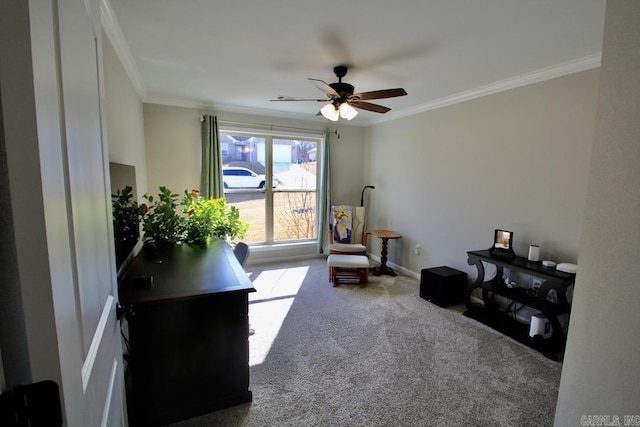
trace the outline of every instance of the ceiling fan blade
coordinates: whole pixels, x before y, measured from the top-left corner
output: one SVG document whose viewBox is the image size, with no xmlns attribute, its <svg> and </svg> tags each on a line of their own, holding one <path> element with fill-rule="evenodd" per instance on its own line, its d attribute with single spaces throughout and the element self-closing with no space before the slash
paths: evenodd
<svg viewBox="0 0 640 427">
<path fill-rule="evenodd" d="M 306 98 L 296 97 L 286 96 L 278 96 L 278 98 L 276 99 L 272 99 L 269 101 L 310 101 L 323 102 L 327 102 L 330 101 L 326 99 Z"/>
<path fill-rule="evenodd" d="M 354 94 L 352 96 L 361 99 L 359 100 L 364 100 L 379 99 L 403 96 L 407 95 L 407 92 L 402 88 L 393 88 L 395 89 L 390 89 L 373 91 Z"/>
<path fill-rule="evenodd" d="M 348 101 L 349 105 L 353 106 L 353 107 L 374 112 L 381 113 L 385 113 L 391 110 L 390 108 L 375 104 L 361 101 L 353 100 L 355 101 Z"/>
<path fill-rule="evenodd" d="M 307 79 L 313 83 L 316 87 L 322 91 L 328 96 L 332 99 L 336 98 L 340 98 L 340 94 L 333 89 L 330 85 L 323 81 L 318 79 L 309 78 Z"/>
</svg>

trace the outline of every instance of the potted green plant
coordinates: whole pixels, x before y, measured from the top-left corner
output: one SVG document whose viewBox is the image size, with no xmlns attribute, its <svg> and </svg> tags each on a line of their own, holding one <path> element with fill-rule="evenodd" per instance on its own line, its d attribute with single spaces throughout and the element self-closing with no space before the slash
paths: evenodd
<svg viewBox="0 0 640 427">
<path fill-rule="evenodd" d="M 157 199 L 147 193 L 142 197 L 149 202 L 142 205 L 143 211 L 142 219 L 144 236 L 143 237 L 144 243 L 167 244 L 174 244 L 181 241 L 184 230 L 184 218 L 177 212 L 179 195 L 174 193 L 166 187 L 161 186 Z"/>
<path fill-rule="evenodd" d="M 185 192 L 182 203 L 185 216 L 185 223 L 183 239 L 184 243 L 195 245 L 204 245 L 213 238 L 223 240 L 230 242 L 237 238 L 243 238 L 249 226 L 240 220 L 239 211 L 236 207 L 226 205 L 226 200 L 223 198 L 213 198 L 207 199 L 202 197 L 197 189 L 189 192 L 185 190 Z"/>
<path fill-rule="evenodd" d="M 143 209 L 133 197 L 132 186 L 126 186 L 122 189 L 118 189 L 116 193 L 112 195 L 113 224 L 115 245 L 116 259 L 118 265 L 126 258 L 138 241 L 140 233 L 140 219 L 142 215 Z"/>
</svg>

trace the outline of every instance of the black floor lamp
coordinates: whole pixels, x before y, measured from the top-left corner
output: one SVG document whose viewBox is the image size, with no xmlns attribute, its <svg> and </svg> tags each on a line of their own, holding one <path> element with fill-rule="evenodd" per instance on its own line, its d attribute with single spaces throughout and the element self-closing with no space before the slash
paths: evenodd
<svg viewBox="0 0 640 427">
<path fill-rule="evenodd" d="M 365 190 L 369 188 L 374 189 L 375 189 L 375 186 L 368 185 L 363 188 L 361 196 L 361 206 L 364 206 L 364 194 Z"/>
</svg>

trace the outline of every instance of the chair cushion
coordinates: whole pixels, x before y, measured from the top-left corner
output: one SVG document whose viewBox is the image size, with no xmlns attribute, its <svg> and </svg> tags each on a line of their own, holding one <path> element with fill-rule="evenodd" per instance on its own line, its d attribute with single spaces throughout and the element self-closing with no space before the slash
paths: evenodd
<svg viewBox="0 0 640 427">
<path fill-rule="evenodd" d="M 329 248 L 330 252 L 339 252 L 352 253 L 356 252 L 361 253 L 366 253 L 367 247 L 361 244 L 352 244 L 336 243 L 332 243 L 334 244 L 329 244 Z"/>
<path fill-rule="evenodd" d="M 327 257 L 327 263 L 329 267 L 356 268 L 369 268 L 369 262 L 367 256 L 353 255 L 346 255 L 334 254 Z"/>
</svg>

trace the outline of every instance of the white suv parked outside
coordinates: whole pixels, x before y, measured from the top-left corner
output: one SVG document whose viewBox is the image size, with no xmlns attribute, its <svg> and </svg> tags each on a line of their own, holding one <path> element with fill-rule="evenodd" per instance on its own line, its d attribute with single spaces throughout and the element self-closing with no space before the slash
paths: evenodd
<svg viewBox="0 0 640 427">
<path fill-rule="evenodd" d="M 223 180 L 225 189 L 238 188 L 255 188 L 264 189 L 266 180 L 265 175 L 256 173 L 244 167 L 233 167 L 229 166 L 227 167 L 223 167 Z M 274 178 L 273 183 L 273 187 L 276 187 L 276 181 Z"/>
</svg>

